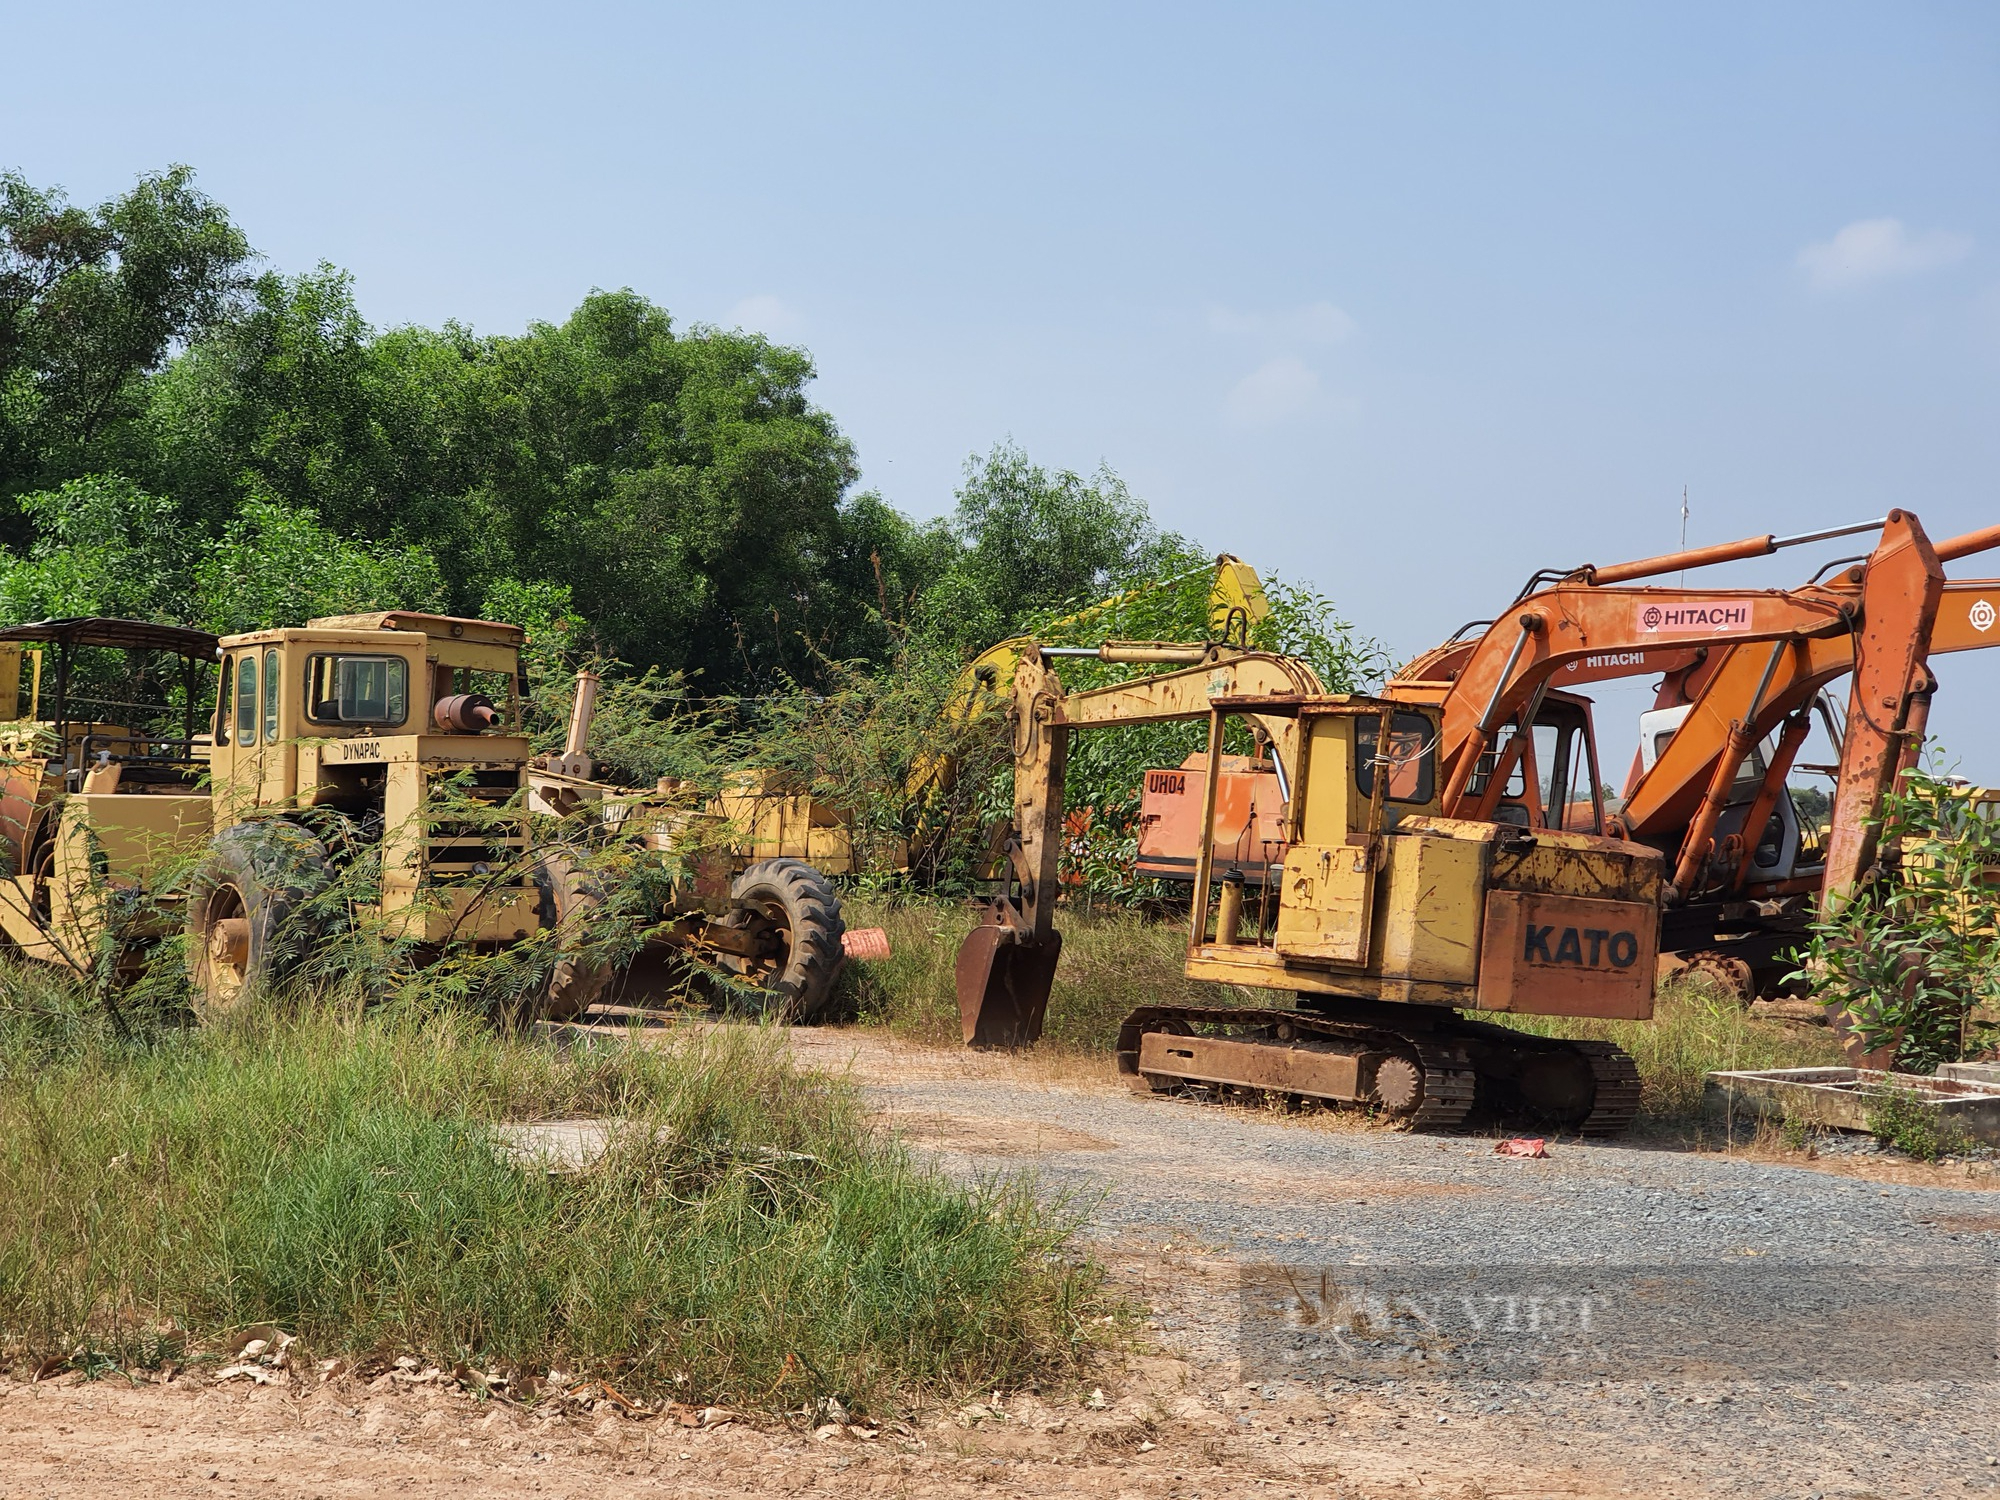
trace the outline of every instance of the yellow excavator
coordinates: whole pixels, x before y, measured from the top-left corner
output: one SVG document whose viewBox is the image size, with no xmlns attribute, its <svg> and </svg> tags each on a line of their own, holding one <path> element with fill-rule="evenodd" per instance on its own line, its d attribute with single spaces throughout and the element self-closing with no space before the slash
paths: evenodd
<svg viewBox="0 0 2000 1500">
<path fill-rule="evenodd" d="M 1009 885 L 961 947 L 956 976 L 965 1039 L 970 1046 L 1027 1046 L 1039 1033 L 1062 941 L 1056 928 L 1064 764 L 1072 734 L 1089 728 L 1207 719 L 1186 976 L 1297 995 L 1296 1008 L 1145 1006 L 1125 1018 L 1118 1043 L 1119 1068 L 1136 1086 L 1154 1091 L 1254 1092 L 1372 1106 L 1422 1128 L 1454 1125 L 1476 1104 L 1596 1134 L 1618 1131 L 1638 1104 L 1633 1062 L 1609 1043 L 1544 1038 L 1457 1014 L 1469 1010 L 1631 1021 L 1651 1017 L 1662 913 L 1690 863 L 1640 840 L 1602 835 L 1595 776 L 1589 785 L 1590 832 L 1575 827 L 1560 755 L 1542 780 L 1526 733 L 1503 745 L 1497 733 L 1512 714 L 1533 725 L 1546 688 L 1567 663 L 1644 651 L 1653 635 L 1761 648 L 1761 698 L 1783 656 L 1822 640 L 1844 645 L 1850 692 L 1822 890 L 1837 900 L 1858 887 L 1873 862 L 1883 799 L 1921 734 L 1931 628 L 1945 587 L 1940 560 L 1991 544 L 1982 532 L 1932 548 L 1913 514 L 1892 510 L 1884 520 L 1783 542 L 1883 529 L 1849 599 L 1768 591 L 1695 591 L 1633 582 L 1691 566 L 1776 550 L 1778 538 L 1582 571 L 1517 601 L 1449 680 L 1392 683 L 1379 698 L 1328 693 L 1297 659 L 1223 647 L 1111 642 L 1090 653 L 1110 662 L 1187 664 L 1180 671 L 1067 693 L 1048 649 L 1023 651 L 1013 679 L 1015 802 Z M 1280 808 L 1271 873 L 1252 914 L 1219 811 L 1225 746 L 1269 756 Z M 1717 810 L 1762 722 L 1755 707 L 1732 730 L 1694 841 L 1713 841 Z M 1505 820 L 1499 808 L 1513 763 L 1551 799 L 1553 816 Z"/>
<path fill-rule="evenodd" d="M 1262 743 L 1284 784 L 1286 851 L 1275 898 L 1247 905 L 1240 872 L 1216 870 L 1213 837 L 1200 837 L 1185 969 L 1188 977 L 1297 995 L 1292 1009 L 1144 1006 L 1125 1019 L 1118 1042 L 1119 1070 L 1143 1091 L 1258 1092 L 1371 1106 L 1419 1128 L 1451 1128 L 1479 1101 L 1596 1135 L 1620 1131 L 1638 1107 L 1638 1077 L 1630 1058 L 1609 1043 L 1552 1039 L 1459 1016 L 1463 1010 L 1642 1019 L 1651 1015 L 1662 865 L 1658 851 L 1616 839 L 1443 816 L 1439 707 L 1329 692 L 1300 659 L 1221 645 L 1110 642 L 1091 653 L 1106 662 L 1180 669 L 1067 693 L 1047 649 L 1022 651 L 1012 683 L 1015 801 L 1008 887 L 961 946 L 955 974 L 966 1043 L 975 1046 L 1024 1047 L 1038 1037 L 1062 941 L 1054 923 L 1063 833 L 1063 772 L 1072 734 L 1088 729 L 1205 719 L 1208 728 L 1202 829 L 1212 830 L 1225 743 Z"/>
</svg>

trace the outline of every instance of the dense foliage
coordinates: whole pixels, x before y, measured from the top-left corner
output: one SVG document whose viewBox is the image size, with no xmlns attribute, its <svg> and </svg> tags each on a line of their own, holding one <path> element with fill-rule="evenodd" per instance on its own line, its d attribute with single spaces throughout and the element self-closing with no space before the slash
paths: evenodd
<svg viewBox="0 0 2000 1500">
<path fill-rule="evenodd" d="M 558 738 L 572 669 L 590 662 L 611 676 L 595 747 L 609 772 L 638 784 L 735 762 L 778 766 L 848 808 L 885 857 L 927 819 L 929 857 L 963 865 L 966 839 L 1006 800 L 991 726 L 939 722 L 963 664 L 997 641 L 1032 630 L 1067 642 L 1126 635 L 1199 640 L 1217 632 L 1205 602 L 1211 556 L 1156 524 L 1115 473 L 1044 469 L 1010 442 L 969 461 L 949 515 L 919 524 L 858 485 L 856 455 L 830 415 L 809 401 L 810 355 L 740 330 L 682 324 L 632 290 L 592 292 L 566 319 L 505 336 L 458 326 L 375 329 L 361 316 L 349 277 L 328 265 L 297 275 L 262 267 L 229 215 L 176 166 L 89 210 L 13 174 L 0 175 L 0 624 L 68 614 L 115 614 L 237 631 L 370 608 L 410 607 L 510 619 L 531 630 L 539 737 Z M 1358 685 L 1379 664 L 1316 593 L 1278 585 L 1258 643 L 1301 651 L 1334 687 Z M 1124 828 L 1141 766 L 1178 750 L 1185 733 L 1101 737 L 1077 758 L 1071 798 Z M 912 769 L 939 754 L 973 769 L 965 787 L 911 789 Z M 1075 612 L 1120 593 L 1117 607 Z"/>
</svg>

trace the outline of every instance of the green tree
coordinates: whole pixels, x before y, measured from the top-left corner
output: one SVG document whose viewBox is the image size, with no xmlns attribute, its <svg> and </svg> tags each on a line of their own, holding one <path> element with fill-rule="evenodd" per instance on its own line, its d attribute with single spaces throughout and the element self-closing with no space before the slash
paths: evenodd
<svg viewBox="0 0 2000 1500">
<path fill-rule="evenodd" d="M 10 497 L 91 467 L 93 449 L 135 405 L 146 373 L 157 368 L 176 345 L 198 337 L 230 316 L 246 284 L 247 242 L 220 205 L 194 189 L 191 169 L 176 165 L 91 211 L 72 206 L 60 189 L 37 189 L 16 172 L 0 173 L 0 497 Z M 25 540 L 24 517 L 0 511 L 8 539 Z"/>
<path fill-rule="evenodd" d="M 1816 827 L 1829 817 L 1831 805 L 1830 798 L 1825 790 L 1816 786 L 1791 786 L 1789 791 L 1801 821 L 1809 827 Z"/>
<path fill-rule="evenodd" d="M 37 537 L 26 555 L 0 554 L 0 614 L 8 624 L 68 616 L 111 615 L 170 623 L 190 623 L 195 551 L 193 540 L 178 524 L 174 504 L 118 476 L 92 475 L 19 498 L 20 513 L 33 527 Z"/>
<path fill-rule="evenodd" d="M 590 620 L 596 648 L 624 659 L 688 671 L 714 692 L 810 673 L 821 655 L 881 657 L 888 648 L 881 599 L 921 591 L 917 530 L 873 496 L 847 496 L 855 474 L 850 449 L 829 416 L 806 400 L 810 358 L 757 337 L 700 327 L 678 334 L 668 313 L 630 292 L 594 293 L 563 325 L 535 324 L 521 337 L 476 337 L 463 328 L 372 330 L 355 307 L 350 279 L 325 266 L 311 276 L 261 278 L 243 316 L 191 349 L 153 382 L 142 431 L 146 478 L 210 530 L 220 529 L 251 491 L 311 507 L 336 533 L 426 548 L 441 565 L 451 608 L 470 614 L 502 580 L 566 587 Z"/>
<path fill-rule="evenodd" d="M 1017 444 L 1003 441 L 982 458 L 968 458 L 949 532 L 956 554 L 942 557 L 942 576 L 925 594 L 922 611 L 926 632 L 946 648 L 968 657 L 1021 631 L 1035 616 L 1066 613 L 1115 591 L 1129 581 L 1164 576 L 1188 549 L 1184 539 L 1158 531 L 1145 506 L 1107 466 L 1087 478 L 1069 470 L 1049 470 L 1032 462 Z"/>
<path fill-rule="evenodd" d="M 853 597 L 859 560 L 843 549 L 851 509 L 842 502 L 856 475 L 851 450 L 829 416 L 806 400 L 810 357 L 754 336 L 697 327 L 680 336 L 666 311 L 627 291 L 592 294 L 564 325 L 535 324 L 525 336 L 490 340 L 484 373 L 496 432 L 488 476 L 475 494 L 483 551 L 470 570 L 476 575 L 508 571 L 567 584 L 585 606 L 605 649 L 628 660 L 671 664 L 713 688 L 768 683 L 791 671 L 810 673 L 817 643 L 842 639 L 875 591 Z"/>
<path fill-rule="evenodd" d="M 445 584 L 434 557 L 418 546 L 388 544 L 372 547 L 344 538 L 327 528 L 311 509 L 286 507 L 268 500 L 250 500 L 194 568 L 197 622 L 219 635 L 303 623 L 317 616 L 388 609 L 437 610 L 444 606 Z"/>
<path fill-rule="evenodd" d="M 467 611 L 480 595 L 476 584 L 460 576 L 480 519 L 461 498 L 490 469 L 492 447 L 477 377 L 485 346 L 457 326 L 375 333 L 355 306 L 351 277 L 324 264 L 311 274 L 260 276 L 237 317 L 191 347 L 149 383 L 145 407 L 127 442 L 130 467 L 153 488 L 176 497 L 191 523 L 219 533 L 248 495 L 260 494 L 307 506 L 342 535 L 416 542 L 433 549 L 454 581 L 454 604 Z"/>
<path fill-rule="evenodd" d="M 443 601 L 444 585 L 435 561 L 419 547 L 371 546 L 337 535 L 307 509 L 289 508 L 265 499 L 251 500 L 212 544 L 181 527 L 174 504 L 118 476 L 90 476 L 22 497 L 22 511 L 36 524 L 37 538 L 26 555 L 0 555 L 0 614 L 7 624 L 60 616 L 101 614 L 193 625 L 221 634 L 302 622 L 314 616 L 379 608 L 438 608 Z"/>
</svg>

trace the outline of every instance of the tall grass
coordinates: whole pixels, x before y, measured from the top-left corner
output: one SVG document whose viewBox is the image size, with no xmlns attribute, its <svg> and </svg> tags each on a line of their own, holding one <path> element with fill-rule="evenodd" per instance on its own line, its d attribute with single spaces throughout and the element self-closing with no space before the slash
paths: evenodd
<svg viewBox="0 0 2000 1500">
<path fill-rule="evenodd" d="M 1633 1056 L 1643 1080 L 1642 1115 L 1658 1121 L 1687 1122 L 1699 1115 L 1705 1076 L 1709 1071 L 1839 1064 L 1844 1058 L 1827 1028 L 1795 1026 L 1750 1015 L 1732 998 L 1695 976 L 1664 984 L 1649 1022 L 1611 1022 L 1493 1014 L 1479 1016 L 1539 1035 L 1609 1039 Z M 1155 1004 L 1287 1006 L 1296 1003 L 1292 995 L 1189 981 L 1184 975 L 1185 929 L 1179 920 L 1155 921 L 1115 908 L 1094 913 L 1066 909 L 1057 921 L 1065 940 L 1047 1018 L 1044 1045 L 1083 1053 L 1112 1051 L 1121 1017 L 1137 1006 Z M 975 919 L 965 907 L 944 903 L 872 904 L 857 900 L 847 903 L 850 926 L 882 925 L 890 934 L 894 957 L 884 963 L 850 966 L 849 995 L 862 1020 L 920 1040 L 956 1045 L 960 1038 L 952 969 L 957 947 Z"/>
<path fill-rule="evenodd" d="M 170 1328 L 211 1349 L 229 1330 L 272 1322 L 317 1356 L 412 1353 L 447 1365 L 599 1374 L 631 1392 L 777 1409 L 826 1395 L 878 1405 L 919 1391 L 1009 1385 L 1057 1374 L 1084 1353 L 1097 1273 L 1066 1254 L 1068 1223 L 1019 1184 L 962 1190 L 870 1132 L 856 1096 L 843 1082 L 792 1070 L 773 1035 L 740 1026 L 656 1048 L 619 1041 L 568 1051 L 500 1035 L 453 1015 L 336 1017 L 324 1011 L 125 1043 L 61 1005 L 59 989 L 11 969 L 0 971 L 0 1341 L 14 1358 L 93 1357 L 132 1363 L 174 1356 Z M 563 1177 L 513 1163 L 494 1148 L 497 1122 L 573 1114 L 610 1115 L 628 1122 L 597 1168 Z"/>
<path fill-rule="evenodd" d="M 1064 908 L 1057 923 L 1064 942 L 1046 1018 L 1043 1046 L 1077 1052 L 1111 1051 L 1121 1019 L 1137 1006 L 1161 1004 L 1214 1005 L 1274 1003 L 1270 994 L 1188 980 L 1183 973 L 1187 930 L 1181 922 L 1152 920 L 1125 908 L 1110 906 L 1091 911 Z M 962 1034 L 956 1000 L 954 966 L 958 948 L 976 921 L 976 914 L 962 903 L 916 899 L 891 904 L 855 897 L 843 902 L 849 928 L 882 926 L 890 937 L 892 957 L 885 962 L 849 965 L 843 976 L 847 1003 L 863 1023 L 882 1026 L 900 1035 L 939 1045 L 960 1045 Z"/>
</svg>

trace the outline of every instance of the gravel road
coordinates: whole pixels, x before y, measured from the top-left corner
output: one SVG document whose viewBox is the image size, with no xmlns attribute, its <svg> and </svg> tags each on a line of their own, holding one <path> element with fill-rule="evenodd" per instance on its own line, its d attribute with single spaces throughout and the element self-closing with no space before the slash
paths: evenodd
<svg viewBox="0 0 2000 1500">
<path fill-rule="evenodd" d="M 1103 1072 L 935 1052 L 858 1032 L 795 1033 L 800 1057 L 852 1076 L 907 1138 L 965 1177 L 1024 1167 L 1089 1214 L 1085 1235 L 1152 1305 L 1159 1351 L 1187 1362 L 1189 1389 L 1238 1430 L 1328 1434 L 1337 1450 L 1385 1440 L 1486 1493 L 1510 1492 L 1529 1470 L 1574 1476 L 1571 1492 L 1825 1496 L 1981 1494 L 2000 1490 L 2000 1388 L 1995 1385 L 1994 1273 L 2000 1201 L 1964 1169 L 1900 1169 L 1901 1182 L 1737 1156 L 1612 1143 L 1555 1142 L 1546 1161 L 1498 1157 L 1491 1139 L 1428 1136 L 1132 1095 Z M 1300 1340 L 1297 1319 L 1260 1313 L 1275 1263 L 1296 1283 L 1318 1267 L 1384 1284 L 1474 1278 L 1487 1290 L 1533 1277 L 1549 1285 L 1605 1289 L 1614 1323 L 1638 1284 L 1678 1277 L 1666 1316 L 1656 1304 L 1640 1345 L 1614 1343 L 1607 1377 L 1546 1378 L 1554 1369 L 1447 1347 L 1391 1370 L 1325 1358 L 1324 1325 Z"/>
</svg>

